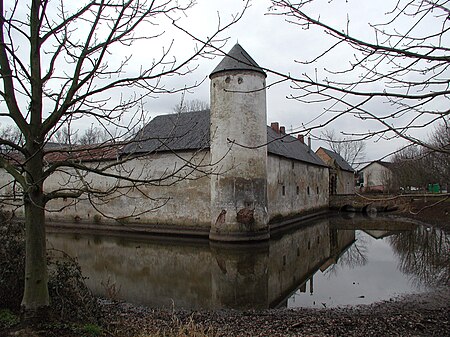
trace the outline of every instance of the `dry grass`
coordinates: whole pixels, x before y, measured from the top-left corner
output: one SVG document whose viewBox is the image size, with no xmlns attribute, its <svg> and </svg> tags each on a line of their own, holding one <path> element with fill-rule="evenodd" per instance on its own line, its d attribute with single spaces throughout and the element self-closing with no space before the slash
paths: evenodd
<svg viewBox="0 0 450 337">
<path fill-rule="evenodd" d="M 218 332 L 214 330 L 211 326 L 207 327 L 201 324 L 196 323 L 191 315 L 188 321 L 184 323 L 174 316 L 170 325 L 166 329 L 159 330 L 155 333 L 149 334 L 145 333 L 138 336 L 140 337 L 215 337 L 219 336 Z"/>
</svg>

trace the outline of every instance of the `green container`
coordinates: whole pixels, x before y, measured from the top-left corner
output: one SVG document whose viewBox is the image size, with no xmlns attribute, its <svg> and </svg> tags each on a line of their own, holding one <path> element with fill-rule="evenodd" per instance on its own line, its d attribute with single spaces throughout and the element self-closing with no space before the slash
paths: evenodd
<svg viewBox="0 0 450 337">
<path fill-rule="evenodd" d="M 428 184 L 428 192 L 433 193 L 440 193 L 440 185 L 436 183 L 437 184 Z"/>
</svg>

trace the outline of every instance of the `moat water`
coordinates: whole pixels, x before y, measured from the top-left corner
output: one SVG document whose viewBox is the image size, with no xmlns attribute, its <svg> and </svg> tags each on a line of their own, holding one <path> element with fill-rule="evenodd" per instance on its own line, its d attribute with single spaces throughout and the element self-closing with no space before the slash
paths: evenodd
<svg viewBox="0 0 450 337">
<path fill-rule="evenodd" d="M 314 220 L 273 236 L 270 241 L 251 245 L 227 245 L 201 240 L 187 240 L 138 236 L 132 237 L 84 234 L 48 233 L 48 247 L 63 251 L 78 260 L 88 285 L 95 294 L 151 307 L 173 307 L 195 309 L 218 309 L 222 308 L 251 309 L 294 307 L 331 307 L 372 303 L 390 299 L 399 295 L 423 292 L 432 288 L 447 285 L 450 277 L 450 236 L 432 226 L 420 226 L 386 217 L 367 218 L 359 216 L 345 219 L 339 216 L 330 218 Z"/>
</svg>

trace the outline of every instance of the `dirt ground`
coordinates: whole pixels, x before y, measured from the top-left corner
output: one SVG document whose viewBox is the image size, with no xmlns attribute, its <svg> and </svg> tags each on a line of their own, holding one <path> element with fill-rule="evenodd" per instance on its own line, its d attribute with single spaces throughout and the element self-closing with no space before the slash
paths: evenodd
<svg viewBox="0 0 450 337">
<path fill-rule="evenodd" d="M 395 212 L 397 215 L 414 219 L 424 223 L 436 226 L 448 232 L 450 231 L 450 197 L 437 198 L 416 198 L 412 197 L 410 203 L 401 208 L 399 211 Z"/>
</svg>

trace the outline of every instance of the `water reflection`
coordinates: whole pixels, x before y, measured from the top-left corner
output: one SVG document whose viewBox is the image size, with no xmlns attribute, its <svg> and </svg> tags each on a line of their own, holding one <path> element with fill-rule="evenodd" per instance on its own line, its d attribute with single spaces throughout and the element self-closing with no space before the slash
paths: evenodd
<svg viewBox="0 0 450 337">
<path fill-rule="evenodd" d="M 388 240 L 399 260 L 399 268 L 402 273 L 409 275 L 412 282 L 418 286 L 424 283 L 436 286 L 446 284 L 448 285 L 450 280 L 450 237 L 445 235 L 443 231 L 430 227 L 418 227 L 415 231 L 403 232 L 398 235 L 389 237 Z"/>
<path fill-rule="evenodd" d="M 414 228 L 409 225 L 382 220 L 354 219 L 331 218 L 318 220 L 279 236 L 267 242 L 248 246 L 211 243 L 207 240 L 190 241 L 169 239 L 161 240 L 145 237 L 115 237 L 103 235 L 49 233 L 49 246 L 62 250 L 77 258 L 87 279 L 88 286 L 97 294 L 103 296 L 113 296 L 128 301 L 153 307 L 168 307 L 172 306 L 197 309 L 233 308 L 238 309 L 320 305 L 324 303 L 329 306 L 342 304 L 316 297 L 334 290 L 340 292 L 338 284 L 353 285 L 356 279 L 349 278 L 349 270 L 359 270 L 371 265 L 373 242 L 382 241 L 392 246 L 400 267 L 398 274 L 414 275 L 414 283 L 427 282 L 436 284 L 448 277 L 449 258 L 448 253 L 449 239 L 441 232 Z M 429 256 L 417 262 L 424 239 L 430 248 L 421 255 Z M 369 280 L 357 282 L 376 288 Z M 374 272 L 387 277 L 380 268 Z M 354 297 L 358 294 L 353 291 L 348 297 Z M 359 303 L 351 301 L 345 304 Z M 301 299 L 306 294 L 307 300 Z"/>
</svg>

